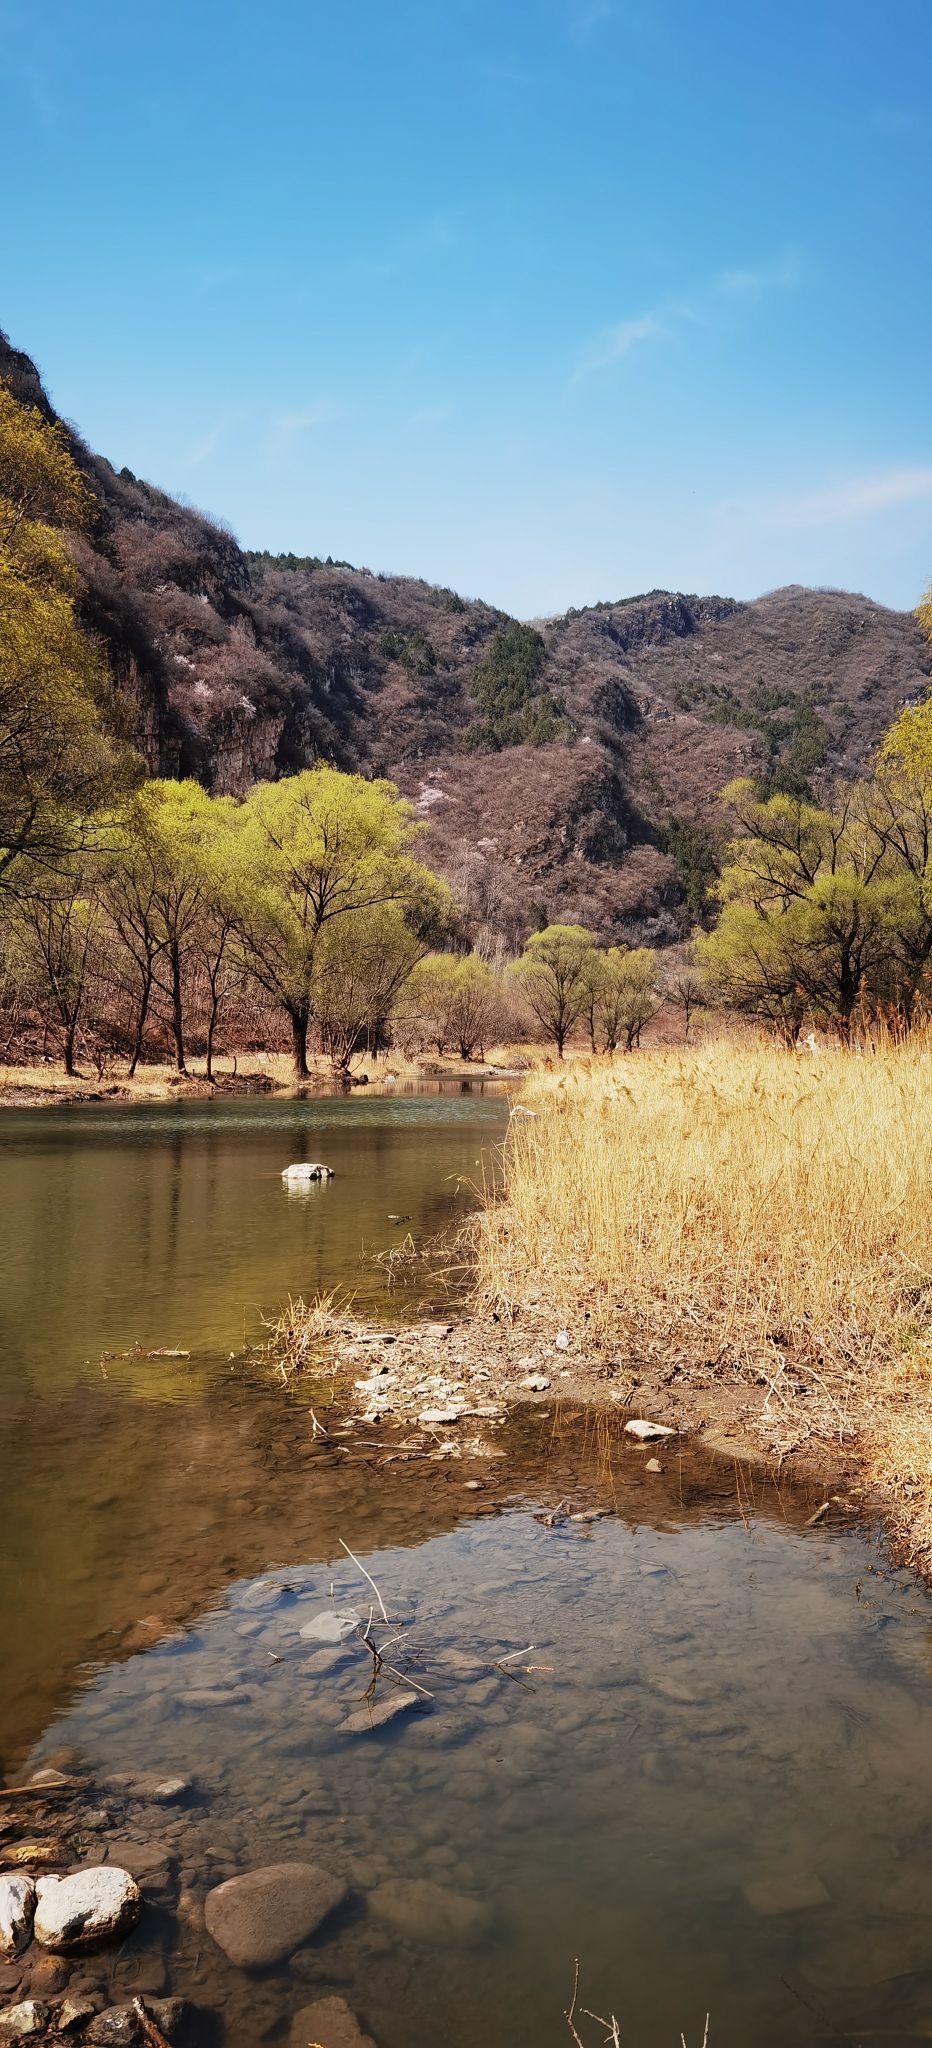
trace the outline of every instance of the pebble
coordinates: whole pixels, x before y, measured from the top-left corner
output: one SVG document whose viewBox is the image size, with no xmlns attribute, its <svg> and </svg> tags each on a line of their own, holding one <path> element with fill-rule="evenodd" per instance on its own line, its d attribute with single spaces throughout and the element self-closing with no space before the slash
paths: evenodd
<svg viewBox="0 0 932 2048">
<path fill-rule="evenodd" d="M 644 1419 L 635 1418 L 626 1422 L 624 1431 L 643 1443 L 670 1437 L 676 1434 L 675 1430 L 667 1426 Z"/>
</svg>

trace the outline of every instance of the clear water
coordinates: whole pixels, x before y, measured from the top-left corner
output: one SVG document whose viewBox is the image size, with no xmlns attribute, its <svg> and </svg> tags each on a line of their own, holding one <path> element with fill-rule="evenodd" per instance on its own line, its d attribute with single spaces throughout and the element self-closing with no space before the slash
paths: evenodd
<svg viewBox="0 0 932 2048">
<path fill-rule="evenodd" d="M 307 1247 L 273 1178 L 280 1151 L 301 1156 L 277 1105 L 232 1106 L 229 1127 L 172 1130 L 179 1265 L 166 1242 L 161 1123 L 145 1111 L 134 1130 L 47 1133 L 44 1116 L 3 1148 L 3 1230 L 15 1219 L 20 1278 L 28 1261 L 45 1343 L 24 1345 L 3 1493 L 12 1568 L 3 1575 L 7 1757 L 73 1750 L 101 1779 L 120 1770 L 191 1774 L 197 1794 L 186 1810 L 123 1814 L 110 1794 L 107 1829 L 153 1840 L 163 1862 L 138 1934 L 94 1967 L 116 1997 L 138 1986 L 184 1992 L 217 2020 L 194 2038 L 231 2044 L 286 2040 L 296 2010 L 332 1989 L 348 1999 L 382 2048 L 526 2048 L 569 2038 L 563 2017 L 579 1955 L 585 2004 L 618 2015 L 626 2044 L 700 2043 L 707 2011 L 714 2048 L 848 2041 L 916 2042 L 932 2036 L 932 1608 L 868 1534 L 804 1527 L 813 1502 L 695 1454 L 668 1456 L 660 1476 L 614 1431 L 572 1411 L 515 1418 L 495 1463 L 387 1463 L 368 1445 L 348 1453 L 313 1436 L 306 1409 L 222 1357 L 219 1334 L 239 1316 L 205 1266 L 195 1286 L 191 1233 L 214 1142 L 203 1250 L 223 1259 L 235 1290 L 236 1190 L 270 1261 L 264 1290 L 253 1241 L 243 1246 L 252 1299 L 273 1306 Z M 210 1883 L 258 1864 L 296 1858 L 325 1862 L 348 1879 L 348 1905 L 287 1964 L 254 1976 L 233 1968 L 205 1935 L 198 1905 Z M 356 1552 L 406 1626 L 397 1653 L 433 1698 L 379 1733 L 346 1736 L 340 1725 L 364 1698 L 372 1669 L 367 1652 L 325 1669 L 298 1631 L 331 1601 L 372 1602 L 340 1539 Z M 497 1139 L 502 1104 L 420 1106 L 406 1129 L 373 1127 L 371 1176 L 394 1209 L 406 1143 L 421 1157 L 422 1214 L 436 1219 L 437 1186 Z M 144 1339 L 214 1343 L 190 1377 L 127 1366 L 104 1380 L 94 1353 L 116 1346 L 133 1302 L 100 1212 L 105 1187 L 113 1231 L 149 1213 L 156 1243 L 138 1242 Z M 310 1155 L 347 1157 L 374 1104 L 323 1105 L 336 1121 Z M 390 1916 L 393 1885 L 415 1879 L 455 1896 L 453 1929 L 439 1927 L 436 1893 L 417 1894 L 401 1931 Z M 66 1277 L 78 1273 L 81 1206 L 102 1260 L 85 1259 L 80 1317 L 69 1313 Z M 43 1246 L 37 1219 L 68 1212 L 70 1258 Z M 247 1602 L 253 1580 L 272 1574 L 288 1588 L 281 1605 L 256 1612 Z M 537 1515 L 564 1499 L 605 1519 L 548 1527 Z M 360 1153 L 356 1217 L 377 1218 Z M 405 1207 L 417 1203 L 412 1156 Z M 266 1225 L 258 1180 L 278 1221 Z"/>
</svg>

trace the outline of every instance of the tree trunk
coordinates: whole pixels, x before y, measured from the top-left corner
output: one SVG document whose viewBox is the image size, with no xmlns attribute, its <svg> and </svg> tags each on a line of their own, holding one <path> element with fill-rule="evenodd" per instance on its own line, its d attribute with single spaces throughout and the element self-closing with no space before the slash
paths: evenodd
<svg viewBox="0 0 932 2048">
<path fill-rule="evenodd" d="M 151 995 L 153 976 L 151 962 L 148 962 L 144 971 L 142 991 L 137 1016 L 133 1048 L 128 1071 L 130 1077 L 134 1076 L 141 1054 L 145 1027 Z"/>
<path fill-rule="evenodd" d="M 213 1082 L 212 1062 L 213 1058 L 213 1048 L 216 1025 L 218 1005 L 216 998 L 212 998 L 206 1041 L 206 1078 L 209 1084 Z"/>
<path fill-rule="evenodd" d="M 309 1078 L 309 1070 L 307 1060 L 307 1038 L 309 1026 L 309 1003 L 303 1002 L 298 1004 L 286 1004 L 285 1007 L 291 1024 L 294 1072 L 296 1080 Z"/>
<path fill-rule="evenodd" d="M 65 1074 L 69 1077 L 74 1077 L 76 1072 L 74 1060 L 74 1053 L 77 1025 L 77 1015 L 66 1022 L 64 1046 L 64 1056 Z"/>
<path fill-rule="evenodd" d="M 181 967 L 180 952 L 177 945 L 173 945 L 170 953 L 171 967 L 172 1022 L 172 1028 L 176 1053 L 176 1069 L 179 1074 L 186 1074 L 186 1067 L 183 1034 L 183 1019 L 181 985 Z"/>
</svg>

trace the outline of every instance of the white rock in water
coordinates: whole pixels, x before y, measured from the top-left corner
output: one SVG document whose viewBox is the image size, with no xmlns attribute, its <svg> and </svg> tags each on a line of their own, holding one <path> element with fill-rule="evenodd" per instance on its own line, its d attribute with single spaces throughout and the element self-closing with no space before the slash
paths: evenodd
<svg viewBox="0 0 932 2048">
<path fill-rule="evenodd" d="M 34 1927 L 35 1939 L 44 1946 L 62 1953 L 79 1952 L 121 1935 L 136 1925 L 142 1911 L 142 1893 L 129 1872 L 117 1866 L 91 1867 L 63 1878 L 40 1878 L 36 1883 L 37 1903 Z"/>
<path fill-rule="evenodd" d="M 27 2000 L 0 2012 L 0 2040 L 18 2042 L 43 2033 L 49 2017 L 49 2007 L 40 2001 Z"/>
<path fill-rule="evenodd" d="M 18 1875 L 5 1875 L 0 1878 L 0 1955 L 9 1961 L 20 1954 L 30 1941 L 36 1900 L 35 1886 L 30 1878 Z"/>
<path fill-rule="evenodd" d="M 299 1632 L 301 1639 L 327 1644 L 341 1644 L 354 1634 L 359 1626 L 362 1618 L 356 1610 L 337 1611 L 326 1609 L 317 1614 L 303 1626 Z"/>
<path fill-rule="evenodd" d="M 289 1182 L 301 1182 L 327 1180 L 333 1177 L 334 1170 L 320 1162 L 300 1162 L 289 1165 L 282 1171 L 282 1180 Z"/>
<path fill-rule="evenodd" d="M 647 1442 L 669 1437 L 675 1435 L 676 1431 L 669 1427 L 643 1419 L 631 1419 L 625 1425 L 625 1431 L 635 1437 L 638 1441 Z"/>
</svg>

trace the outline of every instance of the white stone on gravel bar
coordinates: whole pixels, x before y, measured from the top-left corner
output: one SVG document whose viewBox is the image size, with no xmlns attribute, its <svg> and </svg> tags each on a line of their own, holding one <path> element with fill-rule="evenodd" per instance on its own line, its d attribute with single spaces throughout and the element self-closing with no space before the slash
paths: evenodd
<svg viewBox="0 0 932 2048">
<path fill-rule="evenodd" d="M 116 1866 L 93 1866 L 63 1878 L 40 1878 L 36 1885 L 37 1903 L 34 1926 L 35 1939 L 44 1946 L 62 1953 L 80 1952 L 121 1936 L 137 1924 L 142 1908 L 142 1894 L 130 1873 Z"/>
<path fill-rule="evenodd" d="M 670 1437 L 675 1435 L 676 1431 L 670 1427 L 643 1419 L 634 1418 L 625 1423 L 625 1432 L 633 1436 L 640 1442 L 648 1442 Z"/>
<path fill-rule="evenodd" d="M 461 1420 L 464 1413 L 463 1407 L 458 1405 L 443 1408 L 427 1409 L 421 1412 L 418 1417 L 419 1425 L 428 1426 L 452 1425 Z"/>
<path fill-rule="evenodd" d="M 537 1393 L 549 1390 L 551 1383 L 549 1379 L 542 1375 L 531 1375 L 520 1382 L 522 1389 Z"/>
<path fill-rule="evenodd" d="M 204 1913 L 207 1930 L 229 1959 L 240 1967 L 265 1967 L 284 1960 L 308 1941 L 328 1915 L 347 1897 L 346 1883 L 318 1864 L 290 1862 L 267 1866 L 227 1880 L 206 1895 Z"/>
<path fill-rule="evenodd" d="M 36 1896 L 34 1884 L 29 1877 L 13 1874 L 0 1876 L 0 1956 L 9 1961 L 20 1954 L 30 1941 Z"/>
</svg>

